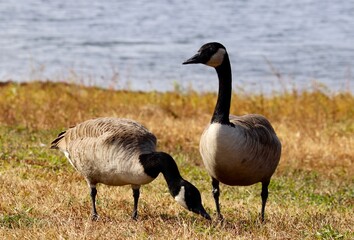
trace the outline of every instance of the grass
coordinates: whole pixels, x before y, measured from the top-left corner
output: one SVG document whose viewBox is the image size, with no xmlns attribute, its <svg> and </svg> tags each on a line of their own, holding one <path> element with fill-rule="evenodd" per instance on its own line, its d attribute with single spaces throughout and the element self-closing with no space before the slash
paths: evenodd
<svg viewBox="0 0 354 240">
<path fill-rule="evenodd" d="M 0 88 L 0 239 L 155 239 L 215 239 L 353 239 L 354 182 L 354 96 L 349 93 L 332 94 L 326 88 L 318 88 L 305 92 L 291 91 L 270 95 L 233 94 L 231 110 L 232 114 L 260 113 L 270 119 L 283 144 L 282 159 L 270 185 L 270 194 L 266 210 L 266 220 L 265 224 L 259 223 L 260 201 L 260 184 L 247 187 L 232 187 L 221 185 L 221 206 L 225 222 L 215 221 L 215 208 L 211 193 L 210 180 L 202 164 L 198 150 L 199 138 L 212 113 L 216 99 L 216 94 L 178 91 L 164 93 L 150 92 L 115 91 L 69 84 L 33 82 L 27 84 L 5 83 Z M 139 206 L 139 218 L 136 222 L 130 219 L 133 203 L 130 186 L 112 187 L 100 185 L 98 189 L 98 209 L 101 219 L 97 223 L 90 220 L 90 199 L 86 182 L 70 165 L 59 152 L 48 149 L 49 144 L 61 130 L 82 121 L 99 116 L 114 116 L 134 119 L 142 123 L 157 135 L 159 149 L 173 155 L 184 177 L 196 185 L 201 191 L 204 204 L 214 220 L 209 222 L 196 215 L 185 210 L 172 200 L 162 176 L 150 184 L 143 186 Z"/>
</svg>

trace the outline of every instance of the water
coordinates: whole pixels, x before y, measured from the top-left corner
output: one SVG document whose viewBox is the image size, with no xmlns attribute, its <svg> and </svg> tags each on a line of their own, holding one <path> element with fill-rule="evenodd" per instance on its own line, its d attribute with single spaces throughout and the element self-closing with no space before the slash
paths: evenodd
<svg viewBox="0 0 354 240">
<path fill-rule="evenodd" d="M 165 91 L 178 87 L 184 89 L 191 87 L 201 91 L 215 91 L 217 87 L 216 75 L 213 69 L 202 65 L 182 66 L 182 62 L 194 54 L 202 44 L 211 41 L 219 41 L 225 45 L 232 61 L 234 84 L 238 91 L 259 92 L 281 91 L 285 88 L 307 89 L 316 81 L 324 84 L 332 91 L 354 90 L 353 76 L 354 48 L 354 1 L 305 0 L 261 1 L 229 0 L 223 1 L 181 0 L 159 1 L 140 0 L 130 1 L 103 0 L 99 1 L 71 0 L 52 1 L 38 0 L 11 0 L 0 2 L 0 80 L 27 81 L 37 79 L 59 81 L 77 81 L 90 85 L 138 90 L 152 90 Z"/>
</svg>

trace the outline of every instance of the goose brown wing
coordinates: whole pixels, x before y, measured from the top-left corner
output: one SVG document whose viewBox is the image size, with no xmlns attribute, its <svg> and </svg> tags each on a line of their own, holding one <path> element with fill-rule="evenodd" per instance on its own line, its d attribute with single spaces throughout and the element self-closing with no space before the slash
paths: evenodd
<svg viewBox="0 0 354 240">
<path fill-rule="evenodd" d="M 70 143 L 79 140 L 83 141 L 86 139 L 99 139 L 103 140 L 104 144 L 111 145 L 109 144 L 118 143 L 124 146 L 135 145 L 135 146 L 144 145 L 145 142 L 152 145 L 156 145 L 156 137 L 143 126 L 136 122 L 128 119 L 112 118 L 98 118 L 94 119 L 88 120 L 73 127 L 65 131 L 60 133 L 56 139 L 51 143 L 51 148 L 56 149 L 60 149 L 65 150 Z"/>
<path fill-rule="evenodd" d="M 256 114 L 247 114 L 249 115 L 238 116 L 230 115 L 230 122 L 237 126 L 241 127 L 245 130 L 245 134 L 251 136 L 252 139 L 256 140 L 256 141 L 265 145 L 272 145 L 276 142 L 280 143 L 272 126 L 270 123 L 264 116 Z"/>
</svg>

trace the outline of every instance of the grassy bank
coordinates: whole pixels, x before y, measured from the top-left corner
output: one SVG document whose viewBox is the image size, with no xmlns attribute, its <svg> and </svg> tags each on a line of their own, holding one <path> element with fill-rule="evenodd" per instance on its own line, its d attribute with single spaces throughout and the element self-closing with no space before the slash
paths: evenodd
<svg viewBox="0 0 354 240">
<path fill-rule="evenodd" d="M 203 167 L 198 150 L 199 138 L 205 126 L 209 122 L 216 99 L 215 93 L 200 94 L 192 91 L 186 93 L 176 92 L 169 93 L 117 91 L 83 87 L 75 85 L 36 82 L 28 84 L 17 84 L 11 83 L 0 85 L 0 192 L 0 237 L 37 239 L 42 238 L 88 239 L 159 238 L 175 239 L 204 238 L 278 239 L 353 239 L 354 173 L 354 96 L 348 93 L 330 94 L 318 89 L 308 92 L 293 91 L 271 96 L 257 95 L 233 95 L 231 112 L 236 115 L 259 113 L 270 119 L 283 144 L 283 151 L 280 165 L 270 185 L 270 195 L 266 211 L 266 223 L 262 224 L 257 220 L 260 209 L 260 183 L 250 187 L 235 187 L 221 186 L 221 208 L 226 220 L 222 223 L 214 221 L 210 223 L 178 206 L 169 195 L 162 177 L 143 187 L 139 206 L 140 216 L 138 221 L 130 220 L 133 203 L 130 187 L 109 187 L 101 185 L 98 190 L 98 210 L 102 220 L 98 222 L 90 222 L 90 199 L 85 181 L 69 164 L 59 152 L 48 149 L 48 144 L 61 130 L 87 119 L 102 116 L 114 116 L 134 119 L 142 123 L 158 136 L 158 149 L 171 153 L 175 158 L 184 177 L 194 183 L 201 191 L 204 204 L 208 212 L 215 218 L 215 208 L 210 191 L 210 180 Z"/>
</svg>

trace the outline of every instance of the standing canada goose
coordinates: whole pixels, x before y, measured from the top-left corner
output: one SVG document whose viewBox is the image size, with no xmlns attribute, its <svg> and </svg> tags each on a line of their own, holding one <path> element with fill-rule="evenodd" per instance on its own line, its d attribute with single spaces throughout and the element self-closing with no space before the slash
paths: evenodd
<svg viewBox="0 0 354 240">
<path fill-rule="evenodd" d="M 51 144 L 51 149 L 58 149 L 63 152 L 69 161 L 74 167 L 78 171 L 84 176 L 91 190 L 92 210 L 92 219 L 97 221 L 98 217 L 96 209 L 95 200 L 97 192 L 96 188 L 96 184 L 101 183 L 114 186 L 120 186 L 129 184 L 132 186 L 134 201 L 134 209 L 132 215 L 133 219 L 137 219 L 137 208 L 140 191 L 140 185 L 149 183 L 155 179 L 161 172 L 166 180 L 170 193 L 179 204 L 191 211 L 201 215 L 205 218 L 210 220 L 210 217 L 202 205 L 201 197 L 200 193 L 196 187 L 182 178 L 174 159 L 166 153 L 162 152 L 156 152 L 156 137 L 143 126 L 133 120 L 116 118 L 98 118 L 83 122 L 59 134 L 58 136 Z"/>
<path fill-rule="evenodd" d="M 271 178 L 279 162 L 281 153 L 281 144 L 273 128 L 270 123 L 265 117 L 255 114 L 250 114 L 242 116 L 237 116 L 229 115 L 232 90 L 232 82 L 231 67 L 228 54 L 225 47 L 222 44 L 215 42 L 204 44 L 199 50 L 199 52 L 182 64 L 192 64 L 201 63 L 215 68 L 219 79 L 219 89 L 217 102 L 210 123 L 203 132 L 200 142 L 200 152 L 205 166 L 212 179 L 212 191 L 219 219 L 223 219 L 220 212 L 219 199 L 220 192 L 219 187 L 219 182 L 233 186 L 246 186 L 261 182 L 262 186 L 261 199 L 262 197 L 261 220 L 264 221 L 264 212 L 266 203 L 268 196 L 268 187 Z"/>
</svg>

